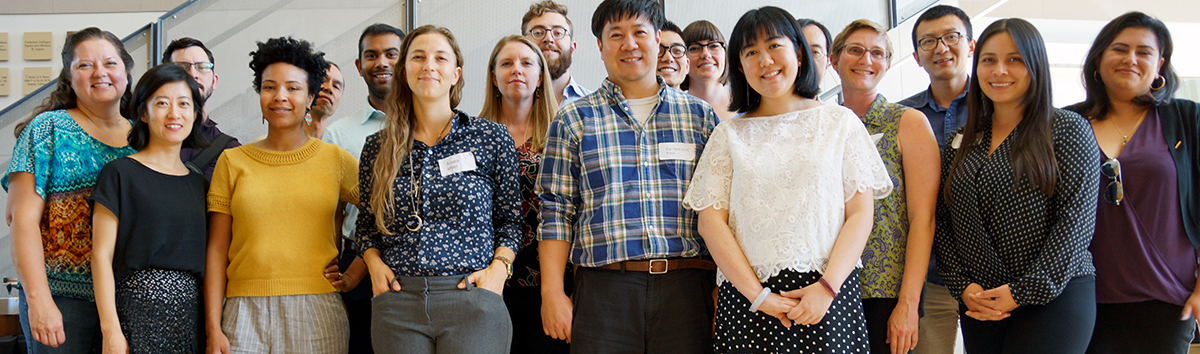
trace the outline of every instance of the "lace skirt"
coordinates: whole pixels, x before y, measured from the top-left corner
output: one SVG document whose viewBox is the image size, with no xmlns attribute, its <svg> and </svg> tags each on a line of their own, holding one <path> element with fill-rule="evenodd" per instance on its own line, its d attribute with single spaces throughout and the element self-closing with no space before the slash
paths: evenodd
<svg viewBox="0 0 1200 354">
<path fill-rule="evenodd" d="M 195 353 L 199 351 L 198 332 L 199 300 L 198 281 L 195 275 L 189 272 L 157 269 L 135 271 L 125 276 L 116 286 L 116 305 L 122 331 L 126 338 L 131 353 Z"/>
<path fill-rule="evenodd" d="M 761 312 L 748 312 L 751 302 L 738 292 L 730 282 L 726 281 L 719 286 L 716 316 L 716 330 L 714 344 L 716 353 L 869 353 L 868 340 L 861 300 L 861 291 L 857 270 L 846 279 L 838 296 L 833 302 L 820 323 L 813 325 L 794 325 L 786 329 L 777 318 L 768 316 Z M 801 288 L 817 282 L 822 275 L 816 272 L 800 272 L 785 268 L 777 275 L 768 279 L 763 285 L 771 288 L 777 293 Z"/>
</svg>

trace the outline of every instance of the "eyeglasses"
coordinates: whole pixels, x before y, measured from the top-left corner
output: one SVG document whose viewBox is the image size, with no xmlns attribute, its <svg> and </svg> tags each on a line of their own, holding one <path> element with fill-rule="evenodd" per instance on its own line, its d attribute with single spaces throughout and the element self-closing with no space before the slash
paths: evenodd
<svg viewBox="0 0 1200 354">
<path fill-rule="evenodd" d="M 208 73 L 212 71 L 215 65 L 214 63 L 208 62 L 173 62 L 173 64 L 178 65 L 185 69 L 185 70 L 189 70 L 193 67 L 195 67 L 197 71 L 204 73 Z"/>
<path fill-rule="evenodd" d="M 1121 167 L 1119 162 L 1115 157 L 1103 162 L 1101 170 L 1103 175 L 1114 180 L 1108 184 L 1104 190 L 1103 197 L 1107 202 L 1119 205 L 1123 198 L 1123 186 L 1121 174 Z"/>
<path fill-rule="evenodd" d="M 848 54 L 854 57 L 861 57 L 868 52 L 873 60 L 878 61 L 886 60 L 889 56 L 884 50 L 877 48 L 869 49 L 858 45 L 846 45 L 843 50 Z"/>
<path fill-rule="evenodd" d="M 670 46 L 666 46 L 660 45 L 660 51 L 658 55 L 659 58 L 662 58 L 666 53 L 670 53 L 671 57 L 678 59 L 682 59 L 686 53 L 687 55 L 687 50 L 685 46 L 677 43 Z"/>
<path fill-rule="evenodd" d="M 527 34 L 536 40 L 543 40 L 548 32 L 553 39 L 557 40 L 562 39 L 568 35 L 568 30 L 563 27 L 554 27 L 549 29 L 539 26 L 529 29 Z"/>
<path fill-rule="evenodd" d="M 823 51 L 817 50 L 812 50 L 811 53 L 812 57 L 816 60 L 819 60 L 826 57 L 826 55 Z"/>
<path fill-rule="evenodd" d="M 692 57 L 696 57 L 700 56 L 702 51 L 706 49 L 710 52 L 715 52 L 719 50 L 723 50 L 725 47 L 725 43 L 718 41 L 711 41 L 705 44 L 694 44 L 687 46 L 687 55 Z"/>
<path fill-rule="evenodd" d="M 948 47 L 950 47 L 958 44 L 963 37 L 960 32 L 946 33 L 942 36 L 933 38 L 923 38 L 917 42 L 919 48 L 926 51 L 933 51 L 937 46 L 938 41 L 940 41 Z"/>
</svg>

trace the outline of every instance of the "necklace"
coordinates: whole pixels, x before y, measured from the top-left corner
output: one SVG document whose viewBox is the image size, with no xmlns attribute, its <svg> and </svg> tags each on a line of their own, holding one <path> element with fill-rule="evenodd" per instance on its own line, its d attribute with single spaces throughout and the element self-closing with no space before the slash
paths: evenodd
<svg viewBox="0 0 1200 354">
<path fill-rule="evenodd" d="M 1124 148 L 1131 138 L 1130 136 L 1125 134 L 1121 128 L 1116 124 L 1115 119 L 1110 119 L 1113 125 L 1118 131 L 1118 132 L 1122 137 L 1122 148 Z M 1144 119 L 1146 115 L 1143 115 L 1137 122 L 1134 126 L 1134 131 L 1135 133 L 1137 128 Z"/>
<path fill-rule="evenodd" d="M 418 206 L 421 193 L 422 183 L 422 178 L 417 175 L 415 165 L 412 156 L 411 149 L 409 153 L 410 169 L 410 192 L 409 190 L 411 210 L 410 214 L 405 220 L 405 227 L 411 232 L 419 231 L 423 225 L 423 220 L 420 216 Z M 435 137 L 434 144 L 442 138 L 442 133 L 445 133 L 452 123 L 453 118 L 452 116 L 440 133 Z"/>
</svg>

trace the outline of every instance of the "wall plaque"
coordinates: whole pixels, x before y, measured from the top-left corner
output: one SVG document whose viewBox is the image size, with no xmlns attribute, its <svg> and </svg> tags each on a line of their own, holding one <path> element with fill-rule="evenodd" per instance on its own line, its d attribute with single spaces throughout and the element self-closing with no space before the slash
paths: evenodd
<svg viewBox="0 0 1200 354">
<path fill-rule="evenodd" d="M 52 67 L 27 67 L 23 69 L 24 75 L 23 95 L 28 95 L 42 86 L 51 81 L 52 77 Z"/>
<path fill-rule="evenodd" d="M 4 32 L 0 32 L 0 61 L 9 61 L 9 42 L 8 37 L 9 39 L 8 33 Z"/>
<path fill-rule="evenodd" d="M 9 68 L 0 68 L 0 97 L 9 96 L 10 92 L 9 83 Z"/>
<path fill-rule="evenodd" d="M 45 60 L 52 60 L 52 32 L 24 32 L 24 60 L 36 61 Z"/>
</svg>

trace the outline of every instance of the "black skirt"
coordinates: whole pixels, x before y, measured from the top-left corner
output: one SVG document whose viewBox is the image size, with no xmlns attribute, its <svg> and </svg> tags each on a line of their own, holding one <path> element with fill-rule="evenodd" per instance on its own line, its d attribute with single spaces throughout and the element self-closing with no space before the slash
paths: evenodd
<svg viewBox="0 0 1200 354">
<path fill-rule="evenodd" d="M 198 333 L 200 329 L 198 324 L 199 308 L 198 282 L 196 276 L 189 272 L 157 269 L 135 271 L 128 274 L 116 285 L 116 303 L 121 329 L 126 338 L 131 353 L 199 353 Z"/>
<path fill-rule="evenodd" d="M 861 288 L 856 270 L 845 281 L 840 291 L 820 323 L 813 325 L 795 325 L 786 329 L 778 319 L 759 312 L 749 313 L 751 302 L 738 292 L 730 282 L 723 282 L 719 288 L 716 318 L 715 353 L 869 353 L 869 345 L 861 301 Z M 772 288 L 775 293 L 803 288 L 818 281 L 822 275 L 816 272 L 801 273 L 790 269 L 785 269 L 775 276 L 768 279 L 763 286 Z"/>
</svg>

